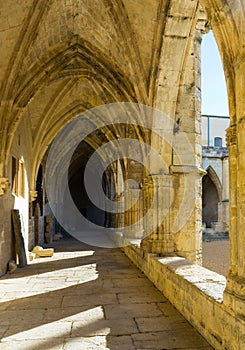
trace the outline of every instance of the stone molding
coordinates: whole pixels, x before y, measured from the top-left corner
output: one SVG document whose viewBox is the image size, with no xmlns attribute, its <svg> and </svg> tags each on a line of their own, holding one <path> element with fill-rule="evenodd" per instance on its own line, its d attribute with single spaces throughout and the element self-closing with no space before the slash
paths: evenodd
<svg viewBox="0 0 245 350">
<path fill-rule="evenodd" d="M 177 174 L 185 174 L 196 173 L 202 176 L 206 175 L 208 173 L 205 170 L 200 167 L 196 166 L 184 165 L 171 165 L 170 168 L 170 173 L 174 175 Z"/>
</svg>

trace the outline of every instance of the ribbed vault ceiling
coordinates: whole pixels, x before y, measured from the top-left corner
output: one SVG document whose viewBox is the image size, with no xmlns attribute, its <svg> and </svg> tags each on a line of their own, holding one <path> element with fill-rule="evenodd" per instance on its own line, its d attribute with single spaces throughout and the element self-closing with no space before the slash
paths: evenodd
<svg viewBox="0 0 245 350">
<path fill-rule="evenodd" d="M 64 0 L 25 0 L 18 2 L 13 0 L 6 2 L 2 1 L 0 5 L 0 35 L 1 55 L 0 68 L 1 128 L 4 132 L 1 141 L 3 152 L 8 154 L 14 134 L 19 122 L 25 117 L 28 121 L 35 154 L 42 148 L 44 152 L 60 128 L 84 110 L 101 104 L 118 101 L 133 101 L 155 106 L 158 94 L 158 87 L 165 76 L 165 89 L 175 88 L 177 101 L 178 86 L 185 56 L 188 52 L 188 39 L 192 34 L 198 15 L 198 0 L 102 0 L 86 1 Z M 226 71 L 232 73 L 232 64 L 244 46 L 244 1 L 201 0 L 201 4 L 204 8 L 212 24 L 221 52 L 227 63 Z M 229 37 L 230 27 L 234 28 L 232 41 Z M 180 48 L 177 55 L 174 49 L 178 43 Z M 0 158 L 3 162 L 4 153 Z"/>
</svg>

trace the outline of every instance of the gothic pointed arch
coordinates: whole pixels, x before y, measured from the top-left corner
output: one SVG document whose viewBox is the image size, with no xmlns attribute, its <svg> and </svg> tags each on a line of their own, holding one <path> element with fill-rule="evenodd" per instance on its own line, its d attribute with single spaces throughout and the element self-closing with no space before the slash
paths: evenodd
<svg viewBox="0 0 245 350">
<path fill-rule="evenodd" d="M 218 204 L 221 200 L 221 194 L 222 196 L 221 188 L 221 184 L 219 179 L 215 171 L 212 167 L 213 166 L 209 166 L 207 170 L 207 174 L 203 177 L 202 182 L 202 222 L 205 223 L 205 224 L 207 228 L 211 228 L 213 223 L 217 222 L 218 220 Z"/>
<path fill-rule="evenodd" d="M 214 169 L 211 165 L 209 165 L 206 171 L 207 171 L 207 175 L 209 176 L 211 180 L 214 184 L 216 188 L 218 194 L 218 198 L 220 202 L 222 199 L 222 185 L 220 180 L 219 177 Z"/>
</svg>

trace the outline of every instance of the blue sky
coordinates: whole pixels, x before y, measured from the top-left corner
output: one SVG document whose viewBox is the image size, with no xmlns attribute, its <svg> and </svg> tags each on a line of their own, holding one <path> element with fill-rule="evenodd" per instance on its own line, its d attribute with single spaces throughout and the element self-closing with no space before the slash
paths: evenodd
<svg viewBox="0 0 245 350">
<path fill-rule="evenodd" d="M 212 31 L 202 37 L 201 57 L 202 67 L 202 114 L 216 115 L 225 116 L 229 116 L 228 108 L 228 104 L 226 88 L 224 74 L 222 65 L 220 57 L 218 50 Z"/>
</svg>

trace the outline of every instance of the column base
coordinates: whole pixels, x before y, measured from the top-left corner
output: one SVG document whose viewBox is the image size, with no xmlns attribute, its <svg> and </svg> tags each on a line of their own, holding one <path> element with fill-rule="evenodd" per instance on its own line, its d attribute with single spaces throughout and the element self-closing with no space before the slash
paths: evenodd
<svg viewBox="0 0 245 350">
<path fill-rule="evenodd" d="M 224 305 L 237 316 L 239 317 L 239 316 L 244 318 L 245 316 L 245 278 L 243 277 L 236 276 L 231 274 L 228 274 L 226 288 L 224 292 Z"/>
</svg>

